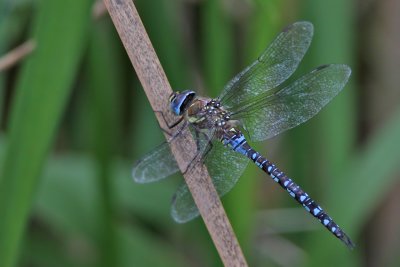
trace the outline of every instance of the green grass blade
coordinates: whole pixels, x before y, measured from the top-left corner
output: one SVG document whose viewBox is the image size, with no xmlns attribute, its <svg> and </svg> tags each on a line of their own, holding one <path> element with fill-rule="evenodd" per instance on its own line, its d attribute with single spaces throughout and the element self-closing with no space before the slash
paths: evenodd
<svg viewBox="0 0 400 267">
<path fill-rule="evenodd" d="M 205 91 L 195 89 L 203 95 L 214 97 L 220 93 L 224 86 L 233 76 L 234 72 L 233 63 L 235 62 L 233 57 L 234 53 L 233 38 L 233 24 L 231 19 L 224 8 L 223 1 L 206 0 L 202 2 L 200 9 L 200 35 L 201 45 L 200 58 L 205 88 L 200 88 Z M 229 216 L 229 212 L 232 202 L 225 198 L 224 207 L 233 226 L 235 219 Z M 242 243 L 241 238 L 238 234 L 236 227 L 235 232 L 240 243 Z M 218 260 L 215 258 L 213 266 L 218 266 Z M 210 251 L 210 254 L 215 257 L 219 257 L 216 254 Z M 207 247 L 214 247 L 209 245 Z"/>
<path fill-rule="evenodd" d="M 61 156 L 52 156 L 44 171 L 43 178 L 38 188 L 33 210 L 35 217 L 39 219 L 40 225 L 46 225 L 46 228 L 38 227 L 44 231 L 38 232 L 37 225 L 32 228 L 36 231 L 30 231 L 24 246 L 22 262 L 36 266 L 56 266 L 52 264 L 57 258 L 68 264 L 59 266 L 97 266 L 103 257 L 98 257 L 102 252 L 101 247 L 97 246 L 98 242 L 101 238 L 103 229 L 98 221 L 102 220 L 101 201 L 96 185 L 97 181 L 97 174 L 95 161 L 86 155 L 65 153 Z M 175 249 L 164 237 L 159 237 L 140 224 L 136 224 L 126 215 L 133 213 L 146 221 L 150 221 L 158 228 L 173 229 L 176 225 L 169 216 L 169 199 L 176 188 L 173 181 L 168 181 L 146 185 L 134 186 L 130 178 L 131 162 L 114 161 L 110 170 L 111 185 L 115 198 L 115 204 L 118 208 L 118 218 L 116 222 L 116 243 L 119 260 L 111 266 L 182 266 L 182 254 Z M 79 240 L 84 244 L 83 251 L 89 252 L 79 257 L 71 252 L 66 244 L 71 244 Z M 2 160 L 4 144 L 4 139 L 0 138 L 0 160 Z M 124 225 L 129 224 L 131 230 L 127 230 Z M 148 201 L 148 199 L 160 199 L 161 201 Z M 121 236 L 121 231 L 127 232 Z M 176 234 L 171 233 L 173 239 Z"/>
<path fill-rule="evenodd" d="M 188 61 L 185 57 L 183 41 L 179 39 L 179 21 L 178 17 L 180 16 L 179 12 L 183 5 L 180 1 L 160 0 L 154 0 L 150 1 L 144 0 L 139 0 L 134 2 L 138 9 L 139 13 L 162 65 L 165 71 L 172 88 L 186 88 L 189 84 L 188 79 L 189 75 L 188 68 Z M 142 101 L 138 103 L 144 103 Z"/>
<path fill-rule="evenodd" d="M 304 188 L 311 189 L 309 193 L 320 203 L 339 225 L 344 226 L 340 216 L 340 212 L 335 213 L 332 207 L 337 206 L 336 202 L 328 202 L 327 193 L 330 190 L 340 196 L 347 182 L 342 173 L 343 166 L 350 160 L 350 156 L 355 144 L 356 122 L 356 89 L 349 83 L 339 95 L 330 103 L 304 128 L 300 129 L 307 142 L 301 142 L 297 139 L 298 156 L 303 158 L 302 164 L 309 167 L 303 175 L 309 182 Z M 354 39 L 350 38 L 353 34 L 351 5 L 348 1 L 325 2 L 321 1 L 306 1 L 304 8 L 305 19 L 311 21 L 314 25 L 314 37 L 308 54 L 305 58 L 307 70 L 323 64 L 336 63 L 343 63 L 351 66 L 353 73 L 350 81 L 354 79 L 355 68 L 353 63 L 355 58 L 352 52 Z M 338 259 L 331 254 L 320 257 L 323 251 L 330 251 L 326 246 L 326 240 L 331 239 L 333 245 L 337 245 L 338 249 L 346 249 L 328 233 L 323 233 L 326 238 L 319 238 L 320 234 L 307 235 L 309 251 L 313 251 L 312 265 L 324 265 L 327 261 L 336 264 Z M 339 258 L 341 263 L 351 261 L 354 254 Z M 347 226 L 343 229 L 348 232 Z"/>
<path fill-rule="evenodd" d="M 0 57 L 4 55 L 6 52 L 6 46 L 9 41 L 9 38 L 7 29 L 9 25 L 10 24 L 6 22 L 9 18 L 10 10 L 10 5 L 9 1 L 0 1 Z M 1 128 L 3 116 L 3 112 L 5 93 L 5 85 L 4 72 L 0 72 L 0 126 Z"/>
<path fill-rule="evenodd" d="M 343 221 L 343 215 L 348 207 L 352 205 L 352 194 L 344 194 L 344 189 L 349 187 L 347 178 L 343 171 L 344 167 L 352 160 L 351 153 L 354 149 L 357 127 L 356 97 L 355 78 L 357 71 L 354 63 L 355 57 L 353 52 L 354 40 L 353 14 L 351 11 L 352 3 L 345 1 L 326 2 L 316 1 L 307 1 L 305 7 L 306 18 L 314 23 L 315 30 L 314 37 L 307 63 L 310 68 L 323 64 L 332 63 L 342 63 L 352 66 L 352 77 L 344 89 L 312 122 L 308 134 L 313 154 L 306 159 L 313 164 L 307 164 L 310 168 L 307 176 L 311 182 L 310 187 L 314 189 L 315 197 L 325 209 L 342 228 L 348 234 L 353 238 L 351 227 Z M 347 248 L 321 227 L 320 231 L 307 236 L 308 251 L 312 252 L 308 266 L 353 266 L 356 260 L 356 253 L 350 253 Z M 337 203 L 338 198 L 342 199 L 348 204 L 342 205 Z M 301 154 L 310 150 L 306 147 L 302 147 Z M 336 195 L 330 199 L 329 194 Z"/>
<path fill-rule="evenodd" d="M 399 178 L 394 174 L 399 170 L 400 158 L 400 151 L 397 145 L 400 134 L 400 109 L 398 108 L 386 125 L 381 129 L 369 140 L 368 144 L 351 163 L 347 168 L 343 169 L 343 174 L 344 178 L 347 182 L 345 187 L 342 188 L 341 194 L 345 196 L 351 196 L 351 205 L 347 205 L 348 198 L 336 198 L 333 193 L 329 197 L 335 204 L 336 213 L 342 212 L 343 223 L 351 226 L 355 234 L 360 234 L 362 226 L 372 211 L 373 211 L 384 196 L 385 192 L 389 191 L 391 186 Z M 339 207 L 347 207 L 344 211 Z M 362 184 L 362 190 L 359 189 Z M 357 194 L 353 193 L 357 190 Z"/>
<path fill-rule="evenodd" d="M 97 164 L 97 187 L 100 193 L 99 202 L 101 216 L 99 221 L 102 228 L 100 240 L 102 260 L 104 266 L 118 266 L 118 252 L 116 248 L 115 215 L 115 199 L 110 169 L 111 160 L 117 149 L 117 142 L 121 141 L 122 109 L 122 88 L 121 84 L 123 71 L 121 62 L 118 61 L 118 54 L 119 50 L 114 46 L 113 38 L 115 37 L 110 30 L 116 31 L 107 24 L 99 22 L 90 29 L 92 33 L 91 37 L 88 61 L 88 95 L 85 102 L 88 107 L 90 118 L 87 124 L 90 128 L 90 135 L 88 139 L 91 145 Z"/>
<path fill-rule="evenodd" d="M 39 2 L 35 28 L 34 37 L 37 42 L 37 49 L 23 67 L 19 79 L 8 130 L 8 146 L 1 175 L 0 188 L 0 213 L 2 218 L 0 222 L 0 266 L 6 267 L 15 265 L 20 242 L 42 166 L 52 142 L 53 136 L 69 94 L 85 39 L 85 35 L 90 16 L 90 1 L 56 1 L 48 0 Z"/>
<path fill-rule="evenodd" d="M 398 109 L 393 116 L 381 130 L 372 137 L 365 149 L 364 149 L 350 161 L 347 168 L 342 169 L 343 180 L 347 182 L 342 187 L 339 193 L 332 191 L 328 199 L 332 205 L 330 213 L 338 215 L 336 219 L 342 225 L 358 245 L 357 236 L 362 233 L 362 226 L 384 196 L 385 192 L 389 191 L 391 186 L 396 182 L 397 176 L 393 174 L 399 170 L 400 158 L 400 151 L 397 146 L 392 144 L 397 144 L 400 136 L 400 109 Z M 350 263 L 354 261 L 355 253 L 362 248 L 357 245 L 354 253 L 349 251 L 343 246 L 334 242 L 328 242 L 324 245 L 324 249 L 318 249 L 318 239 L 326 239 L 330 237 L 321 231 L 320 235 L 314 235 L 309 244 L 313 244 L 311 250 L 318 250 L 318 253 L 310 266 L 318 266 L 323 261 L 325 261 L 325 266 L 354 266 Z M 326 265 L 326 259 L 331 259 L 330 264 Z"/>
<path fill-rule="evenodd" d="M 53 157 L 49 160 L 39 187 L 33 211 L 35 215 L 51 229 L 64 242 L 76 238 L 90 244 L 95 252 L 95 263 L 103 262 L 104 257 L 101 242 L 104 229 L 99 221 L 103 220 L 101 196 L 97 190 L 98 176 L 97 165 L 93 159 L 85 155 L 65 153 L 63 156 Z M 114 161 L 110 170 L 110 187 L 113 192 L 114 200 L 118 213 L 114 222 L 115 245 L 118 252 L 118 261 L 111 266 L 181 266 L 179 255 L 175 248 L 168 243 L 173 241 L 157 236 L 141 224 L 136 224 L 129 214 L 134 214 L 145 221 L 152 222 L 157 229 L 172 229 L 176 226 L 169 214 L 169 200 L 176 188 L 172 180 L 146 185 L 134 185 L 130 177 L 131 162 Z M 89 259 L 94 256 L 89 254 L 74 260 L 74 266 L 81 260 Z M 121 231 L 125 231 L 127 235 L 120 235 Z M 161 201 L 149 201 L 149 199 L 158 199 Z M 127 230 L 124 225 L 128 225 L 131 230 Z M 66 257 L 71 257 L 65 250 Z M 174 236 L 173 229 L 170 236 Z M 58 242 L 55 246 L 59 246 Z"/>
<path fill-rule="evenodd" d="M 233 42 L 233 25 L 228 16 L 224 11 L 222 1 L 207 0 L 203 2 L 201 13 L 202 40 L 203 70 L 208 95 L 215 96 L 220 93 L 223 87 L 233 76 L 234 51 Z"/>
<path fill-rule="evenodd" d="M 257 188 L 264 187 L 266 183 L 264 174 L 254 165 L 250 163 L 251 166 L 246 169 L 238 183 L 228 195 L 223 199 L 228 211 L 234 228 L 245 254 L 249 256 L 255 254 L 254 249 L 251 245 L 255 224 L 254 215 L 256 211 L 256 206 L 263 206 L 264 203 L 260 202 L 256 203 L 256 196 Z M 248 18 L 248 24 L 246 24 L 246 32 L 242 34 L 246 37 L 240 40 L 242 41 L 238 46 L 240 50 L 234 55 L 233 62 L 242 62 L 235 66 L 234 74 L 239 72 L 250 64 L 255 61 L 271 42 L 273 38 L 280 30 L 281 22 L 280 18 L 272 15 L 273 12 L 278 12 L 281 7 L 281 2 L 275 1 L 252 1 L 252 12 Z M 265 151 L 265 144 L 257 143 L 250 144 L 264 155 L 269 156 Z M 251 266 L 251 258 L 248 257 Z"/>
</svg>

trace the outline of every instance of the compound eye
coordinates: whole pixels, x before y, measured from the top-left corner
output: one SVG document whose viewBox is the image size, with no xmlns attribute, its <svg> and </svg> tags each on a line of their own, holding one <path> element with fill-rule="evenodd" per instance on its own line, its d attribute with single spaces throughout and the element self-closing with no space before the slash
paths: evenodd
<svg viewBox="0 0 400 267">
<path fill-rule="evenodd" d="M 177 115 L 182 115 L 189 107 L 194 99 L 196 95 L 194 91 L 184 90 L 186 91 L 180 92 L 175 92 L 170 98 L 170 107 L 173 112 Z"/>
</svg>

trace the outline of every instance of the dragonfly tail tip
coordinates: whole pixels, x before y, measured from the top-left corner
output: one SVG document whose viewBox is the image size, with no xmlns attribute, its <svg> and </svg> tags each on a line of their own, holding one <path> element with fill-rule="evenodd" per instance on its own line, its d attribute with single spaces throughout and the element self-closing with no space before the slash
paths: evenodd
<svg viewBox="0 0 400 267">
<path fill-rule="evenodd" d="M 353 250 L 355 247 L 356 246 L 349 237 L 345 234 L 340 238 L 343 241 L 350 250 Z"/>
</svg>

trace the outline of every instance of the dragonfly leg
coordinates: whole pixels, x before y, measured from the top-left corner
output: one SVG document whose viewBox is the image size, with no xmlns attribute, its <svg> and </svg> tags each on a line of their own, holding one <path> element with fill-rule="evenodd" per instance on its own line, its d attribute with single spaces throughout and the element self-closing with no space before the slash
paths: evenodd
<svg viewBox="0 0 400 267">
<path fill-rule="evenodd" d="M 195 164 L 196 163 L 197 163 L 199 159 L 199 155 L 202 153 L 198 152 L 191 160 L 188 164 L 186 168 L 182 173 L 184 176 Z"/>
<path fill-rule="evenodd" d="M 186 174 L 189 169 L 194 166 L 197 162 L 201 160 L 203 162 L 204 162 L 207 156 L 212 149 L 213 147 L 213 145 L 211 141 L 213 138 L 214 137 L 210 137 L 206 134 L 198 131 L 195 131 L 196 142 L 197 148 L 197 153 L 189 163 L 186 168 L 186 170 L 182 173 L 185 174 Z M 205 138 L 207 141 L 207 146 L 204 148 L 203 153 L 200 149 L 199 133 L 200 134 L 202 134 Z"/>
<path fill-rule="evenodd" d="M 182 121 L 184 118 L 182 115 L 177 121 L 170 125 L 166 122 L 168 128 L 171 129 L 175 127 L 181 122 L 182 122 Z"/>
<path fill-rule="evenodd" d="M 172 134 L 168 133 L 170 134 L 166 133 L 171 137 L 170 141 L 174 140 L 174 139 L 182 133 L 187 126 L 188 122 L 186 120 L 178 130 L 177 130 Z"/>
<path fill-rule="evenodd" d="M 197 147 L 197 151 L 200 152 L 200 134 L 204 136 L 207 141 L 207 146 L 205 151 L 203 154 L 204 156 L 210 151 L 212 147 L 212 142 L 211 144 L 212 136 L 211 138 L 206 134 L 197 130 L 195 132 L 194 130 L 196 142 Z M 211 146 L 211 148 L 208 147 Z"/>
<path fill-rule="evenodd" d="M 161 114 L 162 117 L 166 126 L 168 127 L 168 130 L 162 127 L 160 124 L 160 126 L 161 130 L 168 135 L 170 136 L 174 135 L 169 131 L 170 130 L 177 126 L 184 118 L 182 115 L 178 120 L 171 124 L 169 124 L 165 117 L 163 112 L 161 111 L 156 111 L 156 110 L 153 112 Z"/>
<path fill-rule="evenodd" d="M 210 151 L 212 150 L 213 146 L 213 145 L 210 141 L 209 144 L 207 146 L 202 158 L 203 162 L 205 161 L 207 156 L 208 156 Z"/>
<path fill-rule="evenodd" d="M 196 129 L 194 132 L 196 143 L 196 148 L 197 152 L 196 154 L 191 160 L 188 164 L 185 170 L 182 174 L 185 175 L 192 166 L 194 166 L 194 164 L 197 160 L 199 155 L 201 154 L 200 147 L 199 133 Z"/>
<path fill-rule="evenodd" d="M 200 146 L 199 133 L 198 131 L 194 131 L 196 142 L 196 146 L 197 152 L 200 152 Z"/>
<path fill-rule="evenodd" d="M 210 139 L 210 137 L 204 134 L 208 140 L 208 143 L 206 147 L 202 156 L 202 159 L 204 163 L 206 159 L 206 158 L 209 154 L 210 150 L 211 151 L 213 147 L 212 141 L 210 141 L 214 138 L 212 136 Z"/>
</svg>

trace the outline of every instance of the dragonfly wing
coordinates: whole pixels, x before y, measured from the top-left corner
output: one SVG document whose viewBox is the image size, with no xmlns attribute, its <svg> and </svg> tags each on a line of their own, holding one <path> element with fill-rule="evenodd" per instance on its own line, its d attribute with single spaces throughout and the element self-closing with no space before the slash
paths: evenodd
<svg viewBox="0 0 400 267">
<path fill-rule="evenodd" d="M 166 178 L 175 173 L 179 171 L 178 165 L 170 149 L 170 146 L 175 143 L 182 142 L 187 142 L 183 136 L 185 136 L 189 133 L 193 135 L 193 137 L 198 139 L 197 143 L 201 148 L 197 149 L 199 150 L 206 145 L 204 137 L 200 139 L 195 134 L 195 129 L 190 125 L 185 124 L 177 127 L 180 127 L 171 139 L 163 143 L 147 154 L 135 163 L 132 170 L 132 176 L 135 182 L 140 183 L 148 183 L 157 181 Z M 192 157 L 189 154 L 188 157 Z"/>
<path fill-rule="evenodd" d="M 171 175 L 177 172 L 179 168 L 175 159 L 171 152 L 170 148 L 170 144 L 168 142 L 164 142 L 142 158 L 135 163 L 132 170 L 132 176 L 135 182 L 140 183 L 148 183 L 157 181 L 166 178 Z"/>
<path fill-rule="evenodd" d="M 245 100 L 253 97 L 278 86 L 292 75 L 296 69 L 310 45 L 313 33 L 313 27 L 311 23 L 307 22 L 296 22 L 288 27 L 278 35 L 272 43 L 262 54 L 258 59 L 231 80 L 224 88 L 220 96 L 221 103 L 227 108 L 231 108 L 239 104 Z"/>
<path fill-rule="evenodd" d="M 221 142 L 214 140 L 212 143 L 212 149 L 205 157 L 204 162 L 212 179 L 214 185 L 219 195 L 222 196 L 229 192 L 232 189 L 239 179 L 248 163 L 248 158 L 223 146 Z M 199 215 L 199 212 L 186 183 L 183 183 L 178 189 L 174 196 L 171 210 L 171 214 L 175 221 L 180 223 L 184 223 L 191 220 Z"/>
<path fill-rule="evenodd" d="M 351 69 L 345 65 L 333 64 L 331 65 L 325 65 L 315 69 L 288 86 L 273 92 L 269 92 L 242 103 L 242 106 L 233 111 L 232 119 L 239 119 L 243 124 L 253 141 L 261 141 L 279 134 L 284 131 L 292 128 L 306 121 L 315 115 L 335 96 L 340 92 L 347 82 L 351 73 Z"/>
</svg>

